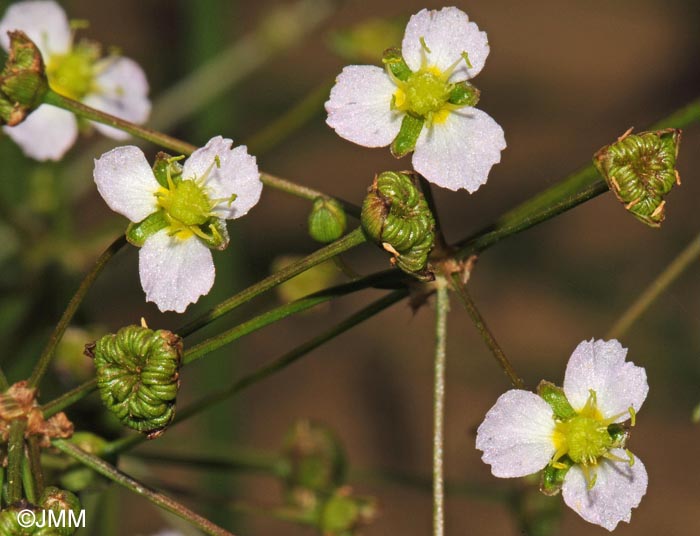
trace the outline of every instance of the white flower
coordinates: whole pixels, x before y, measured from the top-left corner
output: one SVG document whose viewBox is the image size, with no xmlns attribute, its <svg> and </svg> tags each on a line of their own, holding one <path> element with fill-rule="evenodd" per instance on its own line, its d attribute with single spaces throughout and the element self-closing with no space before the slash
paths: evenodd
<svg viewBox="0 0 700 536">
<path fill-rule="evenodd" d="M 406 28 L 400 53 L 389 62 L 385 56 L 386 70 L 373 66 L 347 66 L 340 74 L 325 106 L 328 113 L 327 123 L 343 138 L 367 147 L 380 147 L 392 144 L 393 153 L 399 157 L 414 149 L 413 167 L 431 182 L 451 190 L 466 189 L 472 193 L 486 182 L 491 167 L 500 161 L 500 153 L 506 146 L 503 130 L 488 114 L 473 107 L 478 99 L 478 91 L 466 81 L 477 75 L 483 67 L 490 48 L 486 36 L 460 9 L 450 7 L 437 11 L 423 10 L 412 16 Z M 404 141 L 404 149 L 397 150 L 396 141 Z M 400 65 L 402 70 L 392 70 L 392 65 Z"/>
<path fill-rule="evenodd" d="M 94 177 L 98 190 L 111 209 L 123 215 L 133 222 L 126 234 L 134 244 L 141 247 L 139 254 L 139 272 L 146 299 L 155 303 L 161 311 L 172 310 L 181 313 L 201 296 L 207 294 L 213 285 L 215 272 L 210 248 L 223 249 L 229 244 L 224 220 L 238 218 L 246 214 L 258 201 L 262 190 L 262 185 L 255 158 L 248 154 L 245 145 L 231 149 L 232 140 L 217 136 L 209 141 L 206 146 L 197 150 L 180 167 L 175 157 L 167 160 L 167 176 L 156 177 L 141 150 L 133 146 L 118 147 L 95 160 Z"/>
<path fill-rule="evenodd" d="M 560 484 L 565 503 L 586 520 L 612 531 L 620 521 L 630 522 L 632 508 L 637 507 L 646 491 L 648 479 L 644 464 L 624 448 L 628 427 L 624 423 L 631 418 L 634 426 L 635 417 L 649 392 L 645 369 L 625 360 L 627 351 L 617 340 L 580 342 L 569 360 L 562 390 L 550 384 L 545 385 L 554 396 L 546 401 L 542 397 L 525 390 L 511 390 L 503 394 L 489 411 L 477 432 L 476 447 L 483 451 L 483 462 L 490 464 L 493 475 L 504 478 L 521 477 L 545 469 L 545 473 L 556 470 L 565 475 Z"/>
<path fill-rule="evenodd" d="M 152 107 L 148 98 L 148 83 L 141 67 L 129 58 L 113 56 L 99 59 L 100 49 L 97 45 L 85 41 L 75 44 L 66 14 L 58 4 L 52 1 L 26 1 L 10 5 L 0 23 L 0 44 L 7 51 L 9 47 L 8 31 L 23 30 L 37 46 L 42 54 L 50 87 L 59 94 L 78 100 L 101 111 L 135 123 L 145 123 Z M 19 145 L 27 156 L 39 160 L 59 160 L 76 140 L 78 133 L 78 121 L 71 112 L 43 104 L 17 126 L 4 128 L 5 133 Z M 95 122 L 95 127 L 106 136 L 117 139 L 125 139 L 129 136 L 121 131 Z"/>
</svg>

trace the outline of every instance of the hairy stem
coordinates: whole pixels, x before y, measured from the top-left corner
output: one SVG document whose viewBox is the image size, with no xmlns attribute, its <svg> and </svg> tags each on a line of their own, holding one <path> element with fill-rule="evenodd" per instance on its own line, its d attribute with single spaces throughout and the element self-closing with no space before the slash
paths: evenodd
<svg viewBox="0 0 700 536">
<path fill-rule="evenodd" d="M 449 298 L 447 281 L 440 275 L 437 280 L 436 325 L 435 354 L 434 368 L 433 445 L 433 536 L 444 536 L 444 432 L 445 398 L 446 349 L 447 335 L 447 320 L 449 309 Z"/>
<path fill-rule="evenodd" d="M 110 259 L 127 243 L 124 235 L 118 238 L 100 255 L 91 269 L 86 275 L 65 310 L 49 339 L 28 381 L 28 387 L 36 387 L 45 373 L 54 354 L 56 348 L 73 317 L 88 291 Z"/>
<path fill-rule="evenodd" d="M 285 267 L 281 270 L 273 274 L 224 301 L 176 331 L 181 336 L 186 337 L 220 317 L 268 290 L 286 281 L 308 269 L 362 243 L 366 240 L 361 228 L 357 228 L 342 238 L 300 260 Z"/>
<path fill-rule="evenodd" d="M 690 266 L 700 257 L 700 232 L 671 262 L 651 283 L 628 308 L 610 330 L 606 336 L 608 338 L 618 338 L 626 333 L 627 331 L 671 284 Z"/>
<path fill-rule="evenodd" d="M 190 522 L 207 534 L 218 536 L 233 536 L 230 532 L 218 526 L 171 498 L 147 487 L 102 459 L 84 451 L 77 446 L 64 440 L 54 440 L 53 445 L 60 450 L 100 474 L 129 490 L 145 498 L 160 507 Z"/>
<path fill-rule="evenodd" d="M 452 286 L 456 291 L 461 302 L 463 304 L 479 333 L 496 360 L 508 377 L 512 385 L 517 389 L 521 389 L 525 386 L 523 380 L 518 376 L 513 367 L 490 330 L 463 282 L 458 274 L 453 274 L 450 280 Z"/>
</svg>

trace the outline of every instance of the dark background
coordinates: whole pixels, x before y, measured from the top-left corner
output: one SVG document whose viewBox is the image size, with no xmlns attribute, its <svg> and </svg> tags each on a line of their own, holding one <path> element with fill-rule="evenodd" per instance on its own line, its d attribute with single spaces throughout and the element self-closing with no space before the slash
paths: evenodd
<svg viewBox="0 0 700 536">
<path fill-rule="evenodd" d="M 448 240 L 456 240 L 494 220 L 503 212 L 590 162 L 591 154 L 633 126 L 640 130 L 698 96 L 698 4 L 688 0 L 554 1 L 454 1 L 488 34 L 492 53 L 475 83 L 483 93 L 479 105 L 503 126 L 508 147 L 477 194 L 436 192 Z M 631 302 L 699 230 L 698 125 L 685 131 L 678 165 L 684 184 L 668 196 L 666 223 L 656 231 L 637 222 L 609 193 L 494 247 L 482 256 L 470 282 L 471 291 L 503 348 L 531 389 L 543 378 L 561 383 L 570 351 L 582 340 L 602 337 Z M 219 408 L 172 430 L 146 449 L 223 455 L 235 446 L 275 451 L 292 421 L 305 416 L 326 423 L 342 437 L 353 469 L 387 469 L 428 476 L 431 466 L 433 310 L 427 305 L 414 315 L 403 302 Z M 33 232 L 22 233 L 3 224 L 0 251 L 0 335 L 9 341 L 1 355 L 12 380 L 29 368 L 79 280 L 96 256 L 124 226 L 124 220 L 110 213 L 92 186 L 90 161 L 111 146 L 96 136 L 81 139 L 61 164 L 36 165 L 25 161 L 9 139 L 0 139 L 0 178 L 3 207 L 16 207 Z M 650 392 L 628 447 L 646 463 L 650 482 L 646 498 L 618 534 L 698 534 L 700 430 L 689 419 L 700 398 L 700 281 L 696 262 L 622 339 L 632 361 L 648 369 Z M 154 1 L 95 2 L 76 0 L 63 3 L 71 17 L 91 21 L 83 35 L 117 47 L 146 68 L 154 99 L 216 53 L 249 32 L 275 8 L 292 2 Z M 518 519 L 506 505 L 487 497 L 521 484 L 493 478 L 474 447 L 475 429 L 498 396 L 510 386 L 455 299 L 448 327 L 446 469 L 449 480 L 472 485 L 472 493 L 450 495 L 447 504 L 447 534 L 520 535 Z M 391 0 L 368 2 L 348 0 L 319 28 L 296 45 L 283 50 L 196 115 L 172 127 L 168 132 L 198 145 L 220 133 L 242 144 L 309 92 L 338 73 L 346 62 L 328 49 L 329 32 L 375 17 L 406 18 L 423 7 L 440 8 L 441 3 Z M 276 255 L 309 253 L 316 247 L 304 230 L 309 204 L 268 189 L 250 216 L 229 225 L 233 241 L 225 253 L 215 253 L 217 278 L 213 293 L 188 310 L 185 320 L 267 274 Z M 320 111 L 291 137 L 257 158 L 261 169 L 360 203 L 376 171 L 409 167 L 408 159 L 397 163 L 386 149 L 365 149 L 340 139 L 326 126 Z M 229 382 L 361 307 L 379 293 L 369 291 L 333 303 L 330 307 L 290 319 L 250 336 L 183 371 L 182 404 Z M 174 328 L 185 321 L 144 303 L 138 279 L 136 249 L 128 248 L 108 266 L 75 322 L 101 333 L 146 318 L 151 326 Z M 162 482 L 270 506 L 280 501 L 279 486 L 270 478 L 149 468 L 130 457 L 124 466 L 147 481 Z M 428 491 L 377 484 L 358 477 L 350 480 L 356 492 L 380 499 L 381 516 L 364 534 L 425 535 L 431 527 L 431 497 Z M 166 525 L 158 510 L 143 500 L 120 492 L 116 517 L 108 518 L 106 510 L 88 510 L 88 523 L 118 524 L 118 534 L 148 534 Z M 187 503 L 243 535 L 309 534 L 313 532 L 264 517 L 239 516 L 208 500 Z M 73 365 L 44 384 L 44 393 L 60 393 L 89 371 L 76 346 Z M 365 245 L 346 258 L 363 273 L 388 266 L 386 255 Z M 85 427 L 109 427 L 94 400 L 68 413 Z M 566 508 L 556 534 L 603 534 Z M 278 303 L 270 294 L 213 327 L 222 329 Z M 157 148 L 145 146 L 150 158 Z"/>
</svg>

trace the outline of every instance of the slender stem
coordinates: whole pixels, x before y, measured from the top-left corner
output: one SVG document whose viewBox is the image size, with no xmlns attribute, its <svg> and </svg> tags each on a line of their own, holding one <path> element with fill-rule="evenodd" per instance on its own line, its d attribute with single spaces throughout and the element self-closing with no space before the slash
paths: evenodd
<svg viewBox="0 0 700 536">
<path fill-rule="evenodd" d="M 8 503 L 11 504 L 15 503 L 22 499 L 22 478 L 24 454 L 24 435 L 26 428 L 28 422 L 24 419 L 15 419 L 10 425 L 8 444 L 8 481 L 7 483 Z"/>
<path fill-rule="evenodd" d="M 36 487 L 29 460 L 27 456 L 24 456 L 22 460 L 22 483 L 25 495 L 28 501 L 33 504 L 37 504 L 37 494 Z"/>
<path fill-rule="evenodd" d="M 181 468 L 189 467 L 199 469 L 218 471 L 222 470 L 247 473 L 258 473 L 270 475 L 280 478 L 284 478 L 288 476 L 290 469 L 289 465 L 283 457 L 270 454 L 262 454 L 256 451 L 234 449 L 224 457 L 213 457 L 184 455 L 160 452 L 145 452 L 133 453 L 129 455 L 157 464 L 170 464 L 177 465 Z"/>
<path fill-rule="evenodd" d="M 518 376 L 513 367 L 488 327 L 484 319 L 470 295 L 466 287 L 460 278 L 459 274 L 453 274 L 450 280 L 452 286 L 456 291 L 460 300 L 467 311 L 479 333 L 496 360 L 508 377 L 511 383 L 516 388 L 521 390 L 524 386 L 524 381 Z"/>
<path fill-rule="evenodd" d="M 287 266 L 257 283 L 245 289 L 206 312 L 179 329 L 177 333 L 184 337 L 189 335 L 220 317 L 268 290 L 288 280 L 302 272 L 364 242 L 366 239 L 360 227 L 342 238 L 298 261 Z"/>
<path fill-rule="evenodd" d="M 27 440 L 27 457 L 33 478 L 33 483 L 34 483 L 37 496 L 41 496 L 44 490 L 44 480 L 43 471 L 41 463 L 41 450 L 37 436 L 30 436 Z"/>
<path fill-rule="evenodd" d="M 272 310 L 261 314 L 247 321 L 217 335 L 207 339 L 187 350 L 183 358 L 183 364 L 187 365 L 211 352 L 259 329 L 292 315 L 309 309 L 317 305 L 356 291 L 358 286 L 353 282 L 330 288 L 278 307 Z"/>
<path fill-rule="evenodd" d="M 457 243 L 459 257 L 464 258 L 484 250 L 506 237 L 513 235 L 560 214 L 607 191 L 607 185 L 597 172 L 593 165 L 589 165 L 521 204 L 505 214 L 495 222 Z M 653 125 L 650 129 L 671 128 L 682 128 L 700 120 L 700 99 L 697 99 Z"/>
<path fill-rule="evenodd" d="M 447 320 L 449 309 L 449 297 L 447 283 L 443 277 L 439 276 L 436 281 L 437 285 L 436 318 L 435 358 L 434 367 L 434 394 L 433 417 L 434 422 L 433 441 L 433 536 L 444 536 L 444 435 L 446 350 L 447 333 Z"/>
<path fill-rule="evenodd" d="M 627 331 L 668 287 L 690 266 L 700 257 L 700 232 L 693 239 L 649 285 L 620 317 L 607 334 L 607 338 L 618 338 L 627 332 Z"/>
<path fill-rule="evenodd" d="M 84 464 L 105 477 L 133 492 L 134 492 L 160 507 L 192 523 L 207 534 L 218 536 L 233 536 L 230 532 L 216 525 L 168 496 L 148 488 L 144 485 L 97 456 L 88 453 L 69 442 L 60 439 L 53 441 L 53 445 L 61 451 Z"/>
<path fill-rule="evenodd" d="M 97 382 L 95 378 L 87 381 L 57 398 L 41 406 L 41 408 L 44 418 L 47 419 L 56 414 L 95 391 L 97 388 Z"/>
<path fill-rule="evenodd" d="M 288 367 L 318 347 L 380 312 L 404 298 L 409 293 L 404 289 L 399 289 L 370 304 L 348 318 L 319 335 L 288 352 L 279 358 L 261 367 L 252 373 L 240 379 L 228 388 L 211 393 L 177 412 L 173 425 L 181 422 L 232 396 Z M 105 456 L 123 453 L 146 440 L 145 436 L 135 434 L 110 443 L 104 450 Z"/>
<path fill-rule="evenodd" d="M 70 301 L 49 339 L 28 381 L 28 387 L 36 387 L 45 373 L 54 354 L 56 348 L 73 317 L 88 291 L 109 260 L 127 243 L 124 235 L 118 238 L 102 253 L 81 283 L 72 299 Z"/>
</svg>

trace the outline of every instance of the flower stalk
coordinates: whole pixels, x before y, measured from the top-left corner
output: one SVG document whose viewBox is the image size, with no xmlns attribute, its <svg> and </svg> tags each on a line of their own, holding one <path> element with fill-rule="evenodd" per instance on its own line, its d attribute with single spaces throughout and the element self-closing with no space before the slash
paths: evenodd
<svg viewBox="0 0 700 536">
<path fill-rule="evenodd" d="M 441 275 L 437 280 L 436 327 L 434 372 L 433 433 L 433 536 L 444 536 L 444 437 L 445 397 L 446 350 L 447 336 L 447 320 L 449 309 L 448 283 Z"/>
</svg>

